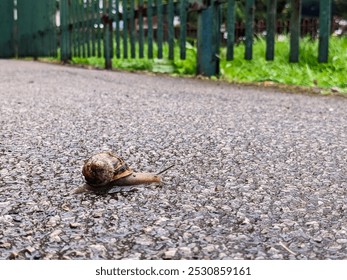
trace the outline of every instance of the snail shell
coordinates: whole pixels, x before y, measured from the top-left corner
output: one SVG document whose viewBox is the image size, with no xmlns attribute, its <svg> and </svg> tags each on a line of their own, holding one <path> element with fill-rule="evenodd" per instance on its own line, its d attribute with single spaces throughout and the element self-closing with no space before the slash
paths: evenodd
<svg viewBox="0 0 347 280">
<path fill-rule="evenodd" d="M 86 182 L 85 189 L 98 190 L 106 190 L 111 188 L 114 186 L 127 186 L 143 184 L 157 183 L 161 183 L 161 177 L 155 174 L 147 173 L 138 173 L 133 171 L 123 159 L 114 153 L 110 152 L 103 152 L 93 156 L 86 160 L 82 169 L 82 174 L 84 175 Z M 77 190 L 76 193 L 82 192 L 81 190 Z"/>
<path fill-rule="evenodd" d="M 82 170 L 82 174 L 83 174 L 87 183 L 92 186 L 97 187 L 105 186 L 121 178 L 131 175 L 133 171 L 125 162 L 122 158 L 117 155 L 110 152 L 104 152 L 95 155 L 88 159 L 85 163 Z"/>
</svg>

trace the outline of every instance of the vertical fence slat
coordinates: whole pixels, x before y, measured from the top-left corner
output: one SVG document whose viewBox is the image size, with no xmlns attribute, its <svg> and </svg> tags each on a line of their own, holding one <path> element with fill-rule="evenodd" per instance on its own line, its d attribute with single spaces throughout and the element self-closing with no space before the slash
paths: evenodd
<svg viewBox="0 0 347 280">
<path fill-rule="evenodd" d="M 74 50 L 74 41 L 75 37 L 74 26 L 74 12 L 72 3 L 70 1 L 69 6 L 70 23 L 71 33 L 70 43 L 71 53 L 71 57 L 73 57 L 75 53 Z"/>
<path fill-rule="evenodd" d="M 53 56 L 52 53 L 52 44 L 51 37 L 53 29 L 53 21 L 52 6 L 52 2 L 50 1 L 48 1 L 46 5 L 47 5 L 47 13 L 46 17 L 48 20 L 45 32 L 45 39 L 47 48 L 45 54 L 45 56 Z M 71 18 L 69 18 L 69 24 L 70 42 L 70 53 L 71 51 L 71 28 L 70 26 Z"/>
<path fill-rule="evenodd" d="M 123 22 L 123 58 L 128 58 L 128 21 L 128 5 L 127 0 L 123 0 L 122 4 L 123 12 L 123 18 L 122 16 Z"/>
<path fill-rule="evenodd" d="M 292 62 L 298 62 L 299 60 L 299 46 L 300 34 L 301 12 L 301 0 L 291 0 L 291 10 L 290 31 L 290 50 L 289 61 Z"/>
<path fill-rule="evenodd" d="M 83 39 L 83 34 L 82 21 L 82 17 L 81 6 L 80 2 L 77 2 L 77 9 L 78 27 L 78 34 L 79 38 L 78 43 L 79 52 L 79 56 L 84 56 Z"/>
<path fill-rule="evenodd" d="M 80 56 L 79 41 L 79 29 L 78 14 L 78 10 L 77 5 L 78 5 L 76 1 L 72 1 L 73 8 L 72 6 L 72 8 L 74 16 L 74 49 L 74 56 Z"/>
<path fill-rule="evenodd" d="M 198 19 L 198 36 L 197 43 L 198 47 L 197 54 L 197 74 L 207 76 L 219 76 L 219 43 L 220 21 L 219 23 L 220 14 L 219 3 L 216 1 L 212 1 L 212 3 L 204 9 L 199 12 Z"/>
<path fill-rule="evenodd" d="M 78 17 L 79 35 L 79 48 L 81 52 L 81 56 L 84 57 L 85 57 L 84 46 L 84 39 L 83 24 L 83 20 L 82 3 L 80 2 L 79 1 L 77 5 Z"/>
<path fill-rule="evenodd" d="M 134 0 L 130 0 L 130 12 L 129 19 L 130 23 L 129 25 L 130 29 L 129 34 L 130 32 L 130 42 L 131 58 L 135 58 L 136 56 L 135 39 L 135 26 L 134 15 L 135 7 Z"/>
<path fill-rule="evenodd" d="M 81 40 L 82 55 L 83 57 L 87 57 L 86 48 L 86 38 L 85 25 L 85 21 L 84 16 L 85 18 L 84 9 L 84 4 L 82 1 L 79 5 L 80 20 L 80 24 Z"/>
<path fill-rule="evenodd" d="M 83 33 L 84 49 L 85 57 L 91 56 L 89 55 L 88 54 L 88 50 L 90 42 L 89 39 L 88 29 L 87 16 L 88 16 L 85 4 L 87 3 L 83 2 L 81 5 L 82 15 L 82 23 Z M 90 54 L 90 49 L 89 52 Z"/>
<path fill-rule="evenodd" d="M 180 7 L 180 57 L 182 60 L 186 59 L 186 48 L 187 22 L 187 7 L 188 3 L 187 0 L 181 0 Z"/>
<path fill-rule="evenodd" d="M 17 11 L 18 16 L 17 25 L 17 40 L 18 56 L 20 57 L 27 56 L 29 51 L 28 33 L 29 33 L 31 28 L 30 23 L 30 15 L 28 15 L 28 2 L 24 1 L 17 1 Z"/>
<path fill-rule="evenodd" d="M 80 6 L 79 2 L 76 1 L 76 5 L 75 7 L 76 11 L 77 29 L 77 35 L 78 37 L 77 42 L 78 48 L 78 52 L 77 52 L 79 57 L 83 56 L 82 45 L 82 36 L 81 19 Z"/>
<path fill-rule="evenodd" d="M 160 59 L 164 58 L 163 57 L 163 5 L 162 0 L 157 0 L 157 40 L 158 52 L 157 57 Z"/>
<path fill-rule="evenodd" d="M 41 40 L 41 48 L 39 51 L 38 56 L 49 56 L 50 50 L 49 39 L 50 19 L 49 21 L 50 5 L 50 1 L 46 1 L 42 3 L 43 7 L 42 24 L 40 31 L 39 29 Z M 71 38 L 71 36 L 70 29 L 68 25 L 69 39 Z M 71 45 L 71 40 L 70 40 L 69 41 L 69 50 Z M 68 22 L 70 25 L 70 17 L 69 15 Z"/>
<path fill-rule="evenodd" d="M 106 69 L 110 69 L 112 68 L 111 51 L 111 26 L 109 17 L 109 11 L 110 7 L 109 4 L 111 3 L 106 0 L 103 0 L 103 15 L 104 39 L 104 49 L 105 67 Z"/>
<path fill-rule="evenodd" d="M 92 40 L 91 32 L 90 15 L 91 17 L 90 9 L 89 0 L 87 0 L 85 3 L 85 14 L 86 28 L 87 46 L 87 56 L 90 57 L 92 52 L 91 47 Z"/>
<path fill-rule="evenodd" d="M 119 59 L 121 57 L 120 42 L 120 16 L 119 1 L 121 0 L 116 0 L 115 3 L 115 31 L 116 49 L 116 57 Z"/>
<path fill-rule="evenodd" d="M 245 33 L 246 40 L 245 43 L 245 59 L 247 60 L 251 60 L 253 56 L 253 39 L 254 11 L 254 1 L 256 0 L 246 0 L 246 4 Z"/>
<path fill-rule="evenodd" d="M 51 22 L 49 33 L 50 33 L 49 37 L 50 51 L 49 56 L 57 57 L 57 53 L 56 32 L 56 3 L 54 2 L 49 2 L 50 4 L 50 8 L 49 12 L 50 24 Z"/>
<path fill-rule="evenodd" d="M 268 0 L 267 3 L 267 12 L 266 33 L 266 60 L 270 61 L 274 60 L 275 40 L 276 17 L 277 1 L 277 0 Z"/>
<path fill-rule="evenodd" d="M 74 5 L 75 18 L 76 22 L 75 24 L 76 36 L 76 40 L 77 56 L 81 57 L 81 50 L 80 46 L 81 44 L 80 41 L 81 41 L 80 37 L 81 39 L 80 25 L 79 9 L 78 7 L 79 5 L 77 1 L 73 1 Z"/>
<path fill-rule="evenodd" d="M 168 0 L 168 46 L 169 48 L 168 59 L 173 60 L 174 58 L 174 11 L 173 0 Z"/>
<path fill-rule="evenodd" d="M 113 6 L 114 2 L 113 0 L 108 0 L 109 5 L 108 8 L 109 28 L 108 26 L 109 30 L 110 34 L 109 33 L 110 41 L 110 54 L 111 60 L 114 56 L 114 50 L 113 37 L 114 39 L 113 26 L 114 26 L 113 24 L 114 16 L 113 18 L 114 4 Z"/>
<path fill-rule="evenodd" d="M 148 34 L 148 58 L 151 59 L 153 58 L 153 15 L 152 0 L 148 0 L 147 7 L 147 16 Z"/>
<path fill-rule="evenodd" d="M 41 50 L 42 50 L 41 47 L 43 47 L 43 33 L 44 35 L 43 26 L 44 24 L 43 19 L 43 15 L 45 11 L 45 6 L 43 2 L 39 0 L 35 2 L 35 9 L 36 17 L 34 21 L 33 19 L 34 26 L 33 30 L 34 38 L 34 58 L 38 57 Z"/>
<path fill-rule="evenodd" d="M 320 0 L 320 6 L 319 27 L 319 47 L 318 60 L 320 63 L 324 63 L 328 62 L 329 44 L 330 31 L 331 13 L 331 0 Z"/>
<path fill-rule="evenodd" d="M 41 55 L 45 56 L 47 51 L 46 38 L 46 29 L 48 25 L 47 26 L 48 23 L 46 19 L 48 10 L 47 9 L 47 2 L 40 1 L 36 1 L 38 2 L 37 9 L 36 11 L 38 15 L 36 19 L 37 25 L 36 24 L 36 29 L 34 31 L 37 35 L 36 47 L 35 52 L 35 57 L 39 57 Z M 69 34 L 69 29 L 68 32 Z"/>
<path fill-rule="evenodd" d="M 71 54 L 69 51 L 70 42 L 69 44 L 68 22 L 69 17 L 68 10 L 68 1 L 66 0 L 61 0 L 60 5 L 60 12 L 61 32 L 61 60 L 65 62 L 71 59 Z"/>
<path fill-rule="evenodd" d="M 101 42 L 102 38 L 101 25 L 100 5 L 100 4 L 99 0 L 95 0 L 95 7 L 94 5 L 96 19 L 97 29 L 96 27 L 97 41 L 97 56 L 100 58 L 102 55 Z"/>
<path fill-rule="evenodd" d="M 36 1 L 32 3 L 30 1 L 29 3 L 31 6 L 28 11 L 31 15 L 30 16 L 31 24 L 31 29 L 29 35 L 29 39 L 28 43 L 30 44 L 30 51 L 29 56 L 31 56 L 35 58 L 37 58 L 36 51 L 37 51 L 38 41 L 37 35 L 38 35 L 37 31 L 38 25 L 38 20 L 41 14 L 41 11 L 38 9 L 39 5 L 38 1 Z M 36 14 L 34 18 L 34 10 Z"/>
<path fill-rule="evenodd" d="M 92 56 L 96 56 L 96 50 L 95 43 L 96 45 L 95 34 L 95 21 L 94 4 L 94 0 L 89 0 L 89 4 L 90 18 L 91 38 L 91 43 L 92 47 L 91 50 L 91 54 Z"/>
<path fill-rule="evenodd" d="M 233 60 L 234 58 L 234 54 L 235 34 L 235 0 L 228 0 L 227 5 L 227 53 L 227 61 Z"/>
<path fill-rule="evenodd" d="M 89 31 L 88 20 L 87 22 L 88 16 L 88 11 L 86 7 L 87 3 L 85 1 L 83 4 L 82 2 L 83 19 L 82 17 L 83 23 L 84 43 L 85 47 L 85 51 L 86 57 L 89 57 L 90 55 L 90 44 Z"/>
<path fill-rule="evenodd" d="M 72 1 L 70 4 L 70 12 L 72 19 L 72 53 L 73 51 L 72 56 L 77 56 L 77 21 L 76 16 L 75 3 Z"/>
<path fill-rule="evenodd" d="M 139 58 L 144 58 L 144 32 L 143 23 L 144 25 L 143 18 L 143 8 L 144 8 L 143 4 L 143 0 L 139 0 L 138 13 L 138 18 L 139 36 Z"/>
</svg>

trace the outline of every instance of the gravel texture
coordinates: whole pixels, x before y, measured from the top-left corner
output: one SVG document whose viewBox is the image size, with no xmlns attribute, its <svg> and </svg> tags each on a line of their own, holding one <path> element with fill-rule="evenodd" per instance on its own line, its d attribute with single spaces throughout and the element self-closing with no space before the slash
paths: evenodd
<svg viewBox="0 0 347 280">
<path fill-rule="evenodd" d="M 151 75 L 90 70 L 25 61 L 0 60 L 0 259 L 347 259 L 347 98 L 288 94 L 258 88 L 242 88 L 222 83 Z M 71 194 L 83 181 L 81 170 L 84 160 L 96 152 L 114 150 L 137 171 L 155 172 L 174 164 L 164 175 L 164 184 L 99 195 L 93 193 Z"/>
</svg>

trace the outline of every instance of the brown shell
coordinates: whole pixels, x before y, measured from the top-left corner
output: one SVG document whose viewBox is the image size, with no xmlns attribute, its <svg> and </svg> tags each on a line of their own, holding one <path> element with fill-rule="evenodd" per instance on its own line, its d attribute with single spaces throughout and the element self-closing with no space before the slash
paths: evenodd
<svg viewBox="0 0 347 280">
<path fill-rule="evenodd" d="M 103 152 L 93 156 L 85 161 L 82 171 L 86 181 L 90 186 L 96 187 L 100 187 L 107 186 L 111 184 L 116 180 L 128 176 L 134 172 L 125 162 L 122 158 L 115 154 L 111 152 Z"/>
</svg>

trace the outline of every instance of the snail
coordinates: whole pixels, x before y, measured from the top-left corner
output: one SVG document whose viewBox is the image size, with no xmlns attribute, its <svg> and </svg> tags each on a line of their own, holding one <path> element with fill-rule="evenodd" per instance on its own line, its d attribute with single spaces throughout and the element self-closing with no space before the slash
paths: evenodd
<svg viewBox="0 0 347 280">
<path fill-rule="evenodd" d="M 107 192 L 115 186 L 129 186 L 154 183 L 161 183 L 162 181 L 160 174 L 172 167 L 172 166 L 156 174 L 140 172 L 134 172 L 122 158 L 116 154 L 111 152 L 102 152 L 97 154 L 96 154 L 86 160 L 82 169 L 82 173 L 86 181 L 86 183 L 77 189 L 74 193 L 80 193 L 89 190 L 100 192 Z"/>
</svg>

